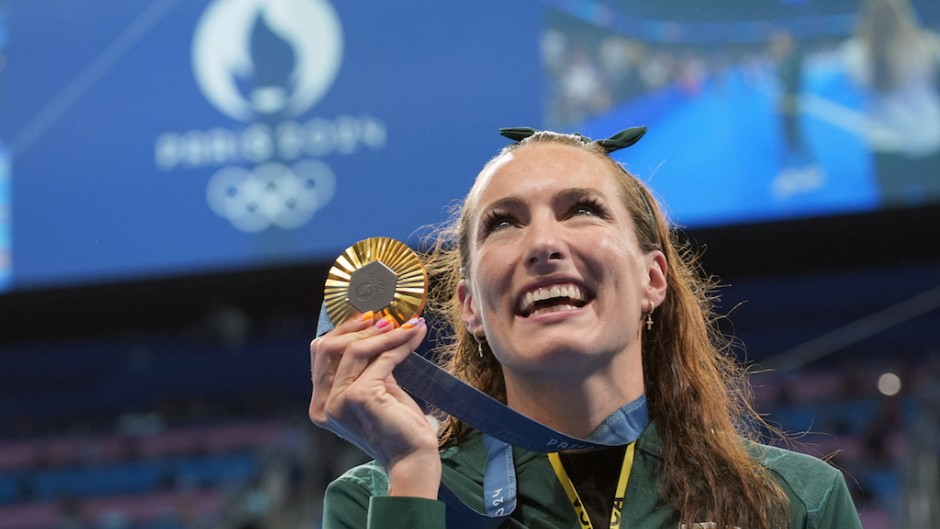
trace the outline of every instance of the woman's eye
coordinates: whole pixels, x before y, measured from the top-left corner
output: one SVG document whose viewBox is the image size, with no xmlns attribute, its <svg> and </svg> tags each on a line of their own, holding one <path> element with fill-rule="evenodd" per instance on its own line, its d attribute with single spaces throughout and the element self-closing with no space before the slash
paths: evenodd
<svg viewBox="0 0 940 529">
<path fill-rule="evenodd" d="M 575 213 L 577 215 L 585 215 L 592 216 L 596 214 L 596 212 L 593 208 L 586 206 L 580 206 L 576 208 Z"/>
<path fill-rule="evenodd" d="M 598 202 L 591 201 L 577 203 L 572 210 L 572 216 L 589 216 L 604 217 L 605 213 L 603 208 Z"/>
<path fill-rule="evenodd" d="M 511 216 L 502 214 L 493 214 L 487 218 L 484 227 L 484 232 L 489 233 L 512 227 L 516 224 L 514 219 Z"/>
<path fill-rule="evenodd" d="M 513 226 L 509 219 L 505 218 L 494 220 L 494 221 L 490 223 L 490 230 L 497 230 L 507 228 Z"/>
</svg>

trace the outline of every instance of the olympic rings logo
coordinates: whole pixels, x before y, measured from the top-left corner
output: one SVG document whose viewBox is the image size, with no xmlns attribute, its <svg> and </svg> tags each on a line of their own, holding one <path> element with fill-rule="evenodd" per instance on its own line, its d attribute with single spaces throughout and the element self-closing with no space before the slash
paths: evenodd
<svg viewBox="0 0 940 529">
<path fill-rule="evenodd" d="M 319 160 L 301 160 L 289 166 L 274 162 L 265 163 L 252 169 L 240 167 L 227 167 L 218 171 L 210 178 L 207 188 L 207 201 L 212 210 L 221 217 L 226 219 L 238 230 L 248 233 L 257 233 L 274 226 L 289 230 L 301 227 L 311 219 L 316 211 L 323 207 L 333 198 L 337 179 L 329 166 Z"/>
</svg>

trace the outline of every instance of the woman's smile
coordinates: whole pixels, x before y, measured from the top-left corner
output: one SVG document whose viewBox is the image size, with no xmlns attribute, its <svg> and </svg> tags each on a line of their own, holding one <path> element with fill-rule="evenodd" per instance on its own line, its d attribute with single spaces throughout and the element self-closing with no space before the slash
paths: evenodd
<svg viewBox="0 0 940 529">
<path fill-rule="evenodd" d="M 586 288 L 572 282 L 557 282 L 537 285 L 524 289 L 519 297 L 518 310 L 519 315 L 526 317 L 561 311 L 571 311 L 585 306 L 590 299 Z"/>
</svg>

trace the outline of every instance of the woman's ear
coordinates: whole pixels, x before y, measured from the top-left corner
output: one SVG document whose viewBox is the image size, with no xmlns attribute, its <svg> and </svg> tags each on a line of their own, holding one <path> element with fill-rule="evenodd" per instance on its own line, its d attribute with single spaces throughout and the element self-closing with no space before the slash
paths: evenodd
<svg viewBox="0 0 940 529">
<path fill-rule="evenodd" d="M 461 308 L 463 322 L 469 332 L 476 337 L 482 329 L 482 322 L 477 309 L 470 285 L 465 278 L 458 283 L 457 293 Z"/>
<path fill-rule="evenodd" d="M 647 286 L 647 296 L 656 308 L 662 303 L 665 298 L 668 284 L 668 263 L 664 254 L 660 251 L 656 250 L 651 252 L 647 255 L 648 259 L 648 266 L 649 282 Z"/>
</svg>

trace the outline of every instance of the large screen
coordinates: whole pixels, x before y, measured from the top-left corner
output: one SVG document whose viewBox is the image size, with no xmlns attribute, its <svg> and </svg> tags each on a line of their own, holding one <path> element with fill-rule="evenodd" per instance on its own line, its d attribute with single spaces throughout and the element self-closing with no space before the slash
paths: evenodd
<svg viewBox="0 0 940 529">
<path fill-rule="evenodd" d="M 542 53 L 550 79 L 545 118 L 555 128 L 581 128 L 588 136 L 601 135 L 625 122 L 639 122 L 651 127 L 643 148 L 623 155 L 623 162 L 647 179 L 666 202 L 675 219 L 687 226 L 712 226 L 926 205 L 940 201 L 940 37 L 929 30 L 940 22 L 937 3 L 908 4 L 907 0 L 819 1 L 738 1 L 711 2 L 707 8 L 696 2 L 655 2 L 639 17 L 640 6 L 623 2 L 597 3 L 589 11 L 580 3 L 559 2 L 546 19 Z"/>
<path fill-rule="evenodd" d="M 605 137 L 633 124 L 650 126 L 646 139 L 621 154 L 621 160 L 655 189 L 677 224 L 705 227 L 923 205 L 938 200 L 936 167 L 940 141 L 936 60 L 912 65 L 926 83 L 913 92 L 882 91 L 869 53 L 876 30 L 865 25 L 859 4 L 843 0 L 727 1 L 705 4 L 691 0 L 654 2 L 515 1 L 363 3 L 320 0 L 48 0 L 0 0 L 0 292 L 330 260 L 345 247 L 368 236 L 391 236 L 419 245 L 418 229 L 445 220 L 449 206 L 464 194 L 481 165 L 507 142 L 495 133 L 501 126 L 536 126 Z M 906 26 L 936 26 L 937 10 L 926 1 L 911 8 Z M 892 130 L 892 108 L 907 119 Z"/>
</svg>

